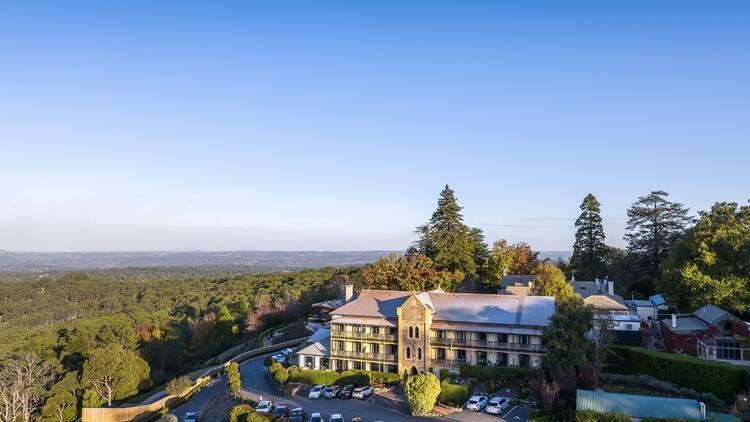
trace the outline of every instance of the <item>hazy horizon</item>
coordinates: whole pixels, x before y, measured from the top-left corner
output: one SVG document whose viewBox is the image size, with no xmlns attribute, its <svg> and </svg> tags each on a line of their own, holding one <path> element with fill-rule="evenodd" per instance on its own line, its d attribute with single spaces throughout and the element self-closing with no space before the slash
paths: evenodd
<svg viewBox="0 0 750 422">
<path fill-rule="evenodd" d="M 403 250 L 414 240 L 412 230 L 429 219 L 444 184 L 454 188 L 467 225 L 484 229 L 488 243 L 501 238 L 529 243 L 535 250 L 572 250 L 579 203 L 591 191 L 601 203 L 607 244 L 623 248 L 627 207 L 651 190 L 665 190 L 696 213 L 717 201 L 745 202 L 749 199 L 750 115 L 750 3 L 633 2 L 462 3 L 455 2 L 161 3 L 137 1 L 98 3 L 15 2 L 2 5 L 0 25 L 0 249 L 26 251 Z"/>
</svg>

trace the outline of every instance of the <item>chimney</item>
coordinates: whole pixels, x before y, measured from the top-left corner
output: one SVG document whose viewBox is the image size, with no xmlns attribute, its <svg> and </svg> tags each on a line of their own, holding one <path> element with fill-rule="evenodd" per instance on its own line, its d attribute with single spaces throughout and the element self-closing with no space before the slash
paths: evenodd
<svg viewBox="0 0 750 422">
<path fill-rule="evenodd" d="M 672 319 L 672 327 L 675 328 L 677 327 L 677 314 L 672 313 L 674 314 L 671 315 Z"/>
<path fill-rule="evenodd" d="M 344 298 L 346 303 L 350 302 L 353 297 L 353 284 L 349 282 L 348 281 L 345 285 L 345 296 Z"/>
</svg>

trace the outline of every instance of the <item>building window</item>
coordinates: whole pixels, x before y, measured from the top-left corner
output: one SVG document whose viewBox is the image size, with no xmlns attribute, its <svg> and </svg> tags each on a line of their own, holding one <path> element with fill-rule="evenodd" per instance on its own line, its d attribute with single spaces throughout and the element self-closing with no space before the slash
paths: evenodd
<svg viewBox="0 0 750 422">
<path fill-rule="evenodd" d="M 362 363 L 357 361 L 354 361 L 353 364 L 353 368 L 356 370 L 362 370 Z"/>
<path fill-rule="evenodd" d="M 445 360 L 446 356 L 445 349 L 441 348 L 437 348 L 436 351 L 436 355 L 437 359 L 441 360 Z"/>
<path fill-rule="evenodd" d="M 480 365 L 486 365 L 487 363 L 487 354 L 486 352 L 478 351 L 477 354 L 477 364 Z"/>
<path fill-rule="evenodd" d="M 465 362 L 466 360 L 466 350 L 456 350 L 456 354 L 457 360 L 461 362 Z"/>
<path fill-rule="evenodd" d="M 626 323 L 626 330 L 632 330 L 633 328 L 633 324 L 628 323 L 627 325 Z"/>
<path fill-rule="evenodd" d="M 521 367 L 529 367 L 530 365 L 530 355 L 526 354 L 520 354 L 518 355 L 519 365 Z"/>
<path fill-rule="evenodd" d="M 373 335 L 374 334 L 379 334 L 379 327 L 375 326 L 373 326 L 374 327 L 371 327 Z"/>
<path fill-rule="evenodd" d="M 508 341 L 508 335 L 504 333 L 499 333 L 497 334 L 498 338 L 498 342 L 503 343 L 507 343 Z"/>
<path fill-rule="evenodd" d="M 314 357 L 310 356 L 306 356 L 305 359 L 305 366 L 311 368 L 314 366 Z"/>
<path fill-rule="evenodd" d="M 479 332 L 475 335 L 477 335 L 477 340 L 481 342 L 486 342 L 487 340 L 487 334 L 483 332 Z"/>
<path fill-rule="evenodd" d="M 422 358 L 422 350 L 423 349 L 419 348 L 417 350 L 417 359 L 421 360 Z"/>
<path fill-rule="evenodd" d="M 445 330 L 436 330 L 436 337 L 439 339 L 445 339 L 446 337 L 446 335 Z"/>
<path fill-rule="evenodd" d="M 390 353 L 396 355 L 398 352 L 398 346 L 396 345 L 390 345 Z"/>
<path fill-rule="evenodd" d="M 354 344 L 354 348 L 356 352 L 362 352 L 362 343 L 358 342 L 355 342 Z"/>
<path fill-rule="evenodd" d="M 466 340 L 466 332 L 464 331 L 457 331 L 456 334 L 457 340 L 464 341 Z"/>
<path fill-rule="evenodd" d="M 333 324 L 333 330 L 336 331 L 343 331 L 344 329 L 344 328 L 343 324 Z"/>
<path fill-rule="evenodd" d="M 407 347 L 406 350 L 406 358 L 409 359 L 411 358 L 411 351 L 410 347 Z"/>
<path fill-rule="evenodd" d="M 394 327 L 388 327 L 388 334 L 393 335 L 397 334 L 396 333 L 396 328 Z"/>
<path fill-rule="evenodd" d="M 415 330 L 415 338 L 419 338 L 420 337 L 419 332 L 419 327 L 416 327 Z"/>
<path fill-rule="evenodd" d="M 524 345 L 529 344 L 529 336 L 527 335 L 519 335 L 519 343 Z"/>
<path fill-rule="evenodd" d="M 362 326 L 358 325 L 354 325 L 353 327 L 353 331 L 356 333 L 362 333 L 363 331 Z"/>
<path fill-rule="evenodd" d="M 413 329 L 414 328 L 410 326 L 409 328 L 409 332 L 408 336 L 409 338 L 413 338 L 413 333 L 414 335 Z"/>
<path fill-rule="evenodd" d="M 380 352 L 379 344 L 375 343 L 371 343 L 371 352 L 374 354 L 379 354 Z"/>
</svg>

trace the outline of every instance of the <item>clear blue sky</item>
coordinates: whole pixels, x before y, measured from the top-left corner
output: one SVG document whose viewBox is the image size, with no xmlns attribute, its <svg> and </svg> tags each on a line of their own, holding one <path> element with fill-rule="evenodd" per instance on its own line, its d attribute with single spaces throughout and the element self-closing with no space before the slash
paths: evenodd
<svg viewBox="0 0 750 422">
<path fill-rule="evenodd" d="M 601 201 L 608 243 L 621 246 L 627 206 L 652 189 L 668 190 L 672 198 L 700 211 L 717 200 L 744 202 L 750 197 L 750 9 L 749 2 L 442 2 L 163 2 L 7 1 L 0 4 L 0 249 L 54 251 L 67 250 L 404 249 L 412 239 L 411 229 L 428 218 L 445 183 L 456 189 L 467 223 L 484 229 L 490 241 L 503 237 L 544 250 L 570 250 L 579 203 L 590 191 Z"/>
</svg>

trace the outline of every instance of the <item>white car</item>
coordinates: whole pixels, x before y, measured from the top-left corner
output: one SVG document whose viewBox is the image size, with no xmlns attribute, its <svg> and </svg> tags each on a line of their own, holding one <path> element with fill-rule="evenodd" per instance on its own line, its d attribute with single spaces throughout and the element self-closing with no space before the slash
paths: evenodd
<svg viewBox="0 0 750 422">
<path fill-rule="evenodd" d="M 293 353 L 294 351 L 294 349 L 290 348 L 286 348 L 288 349 L 284 349 L 281 353 L 285 356 L 287 356 Z"/>
<path fill-rule="evenodd" d="M 198 420 L 198 413 L 192 412 L 187 412 L 184 417 L 183 422 L 197 422 Z"/>
<path fill-rule="evenodd" d="M 498 396 L 493 396 L 487 403 L 485 411 L 490 414 L 494 414 L 498 415 L 505 411 L 509 406 L 510 402 L 510 398 Z"/>
<path fill-rule="evenodd" d="M 309 422 L 324 422 L 320 413 L 312 413 L 310 417 Z"/>
<path fill-rule="evenodd" d="M 334 414 L 329 418 L 329 422 L 344 422 L 344 420 L 341 414 Z"/>
<path fill-rule="evenodd" d="M 485 396 L 473 396 L 466 402 L 466 409 L 469 410 L 480 412 L 487 406 L 488 398 Z"/>
<path fill-rule="evenodd" d="M 326 385 L 316 385 L 310 390 L 309 394 L 309 398 L 314 399 L 318 399 L 322 397 L 323 391 L 326 387 Z"/>
<path fill-rule="evenodd" d="M 272 359 L 280 363 L 286 360 L 286 356 L 282 354 L 279 353 L 272 356 Z"/>
<path fill-rule="evenodd" d="M 260 402 L 259 402 L 255 409 L 256 413 L 264 413 L 268 414 L 269 413 L 273 410 L 273 406 L 271 402 L 269 401 L 262 401 Z"/>
<path fill-rule="evenodd" d="M 374 392 L 373 388 L 370 386 L 366 386 L 362 387 L 359 387 L 354 389 L 352 393 L 352 397 L 355 398 L 359 399 L 364 400 L 370 397 Z"/>
</svg>

